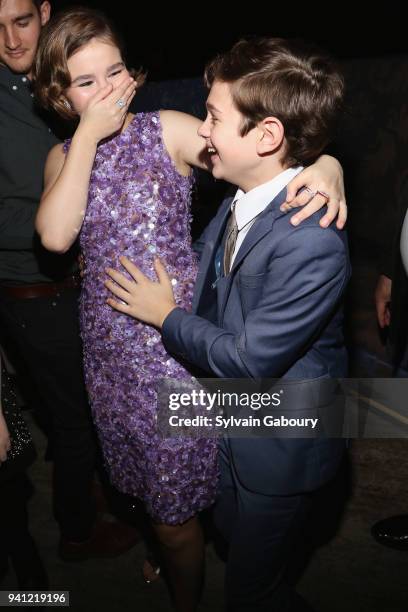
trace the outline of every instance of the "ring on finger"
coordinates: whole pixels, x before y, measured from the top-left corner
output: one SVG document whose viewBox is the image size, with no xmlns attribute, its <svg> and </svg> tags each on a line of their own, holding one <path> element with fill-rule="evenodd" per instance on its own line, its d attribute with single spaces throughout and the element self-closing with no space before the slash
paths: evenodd
<svg viewBox="0 0 408 612">
<path fill-rule="evenodd" d="M 303 190 L 309 194 L 309 198 L 308 202 L 309 202 L 317 195 L 318 191 L 316 190 L 312 190 L 311 188 L 307 187 Z"/>
<path fill-rule="evenodd" d="M 123 99 L 118 99 L 120 100 L 117 100 L 116 104 L 119 108 L 123 108 L 125 105 L 125 103 Z"/>
<path fill-rule="evenodd" d="M 321 190 L 317 190 L 316 193 L 320 195 L 326 199 L 328 202 L 330 199 L 330 195 L 325 192 L 326 191 Z"/>
</svg>

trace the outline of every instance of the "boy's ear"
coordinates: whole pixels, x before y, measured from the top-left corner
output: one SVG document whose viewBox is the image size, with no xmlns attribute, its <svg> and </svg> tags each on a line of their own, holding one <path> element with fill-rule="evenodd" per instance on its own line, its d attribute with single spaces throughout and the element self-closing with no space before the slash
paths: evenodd
<svg viewBox="0 0 408 612">
<path fill-rule="evenodd" d="M 259 138 L 257 144 L 257 152 L 259 155 L 263 155 L 274 152 L 276 150 L 282 145 L 284 138 L 284 127 L 280 120 L 273 116 L 271 117 L 267 117 L 258 124 Z"/>
</svg>

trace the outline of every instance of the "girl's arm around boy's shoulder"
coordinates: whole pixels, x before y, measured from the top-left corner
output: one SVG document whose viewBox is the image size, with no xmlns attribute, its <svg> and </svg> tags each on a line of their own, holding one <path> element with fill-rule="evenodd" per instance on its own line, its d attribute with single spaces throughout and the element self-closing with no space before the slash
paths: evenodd
<svg viewBox="0 0 408 612">
<path fill-rule="evenodd" d="M 198 167 L 210 171 L 211 167 L 206 149 L 205 140 L 198 135 L 198 130 L 203 121 L 188 114 L 177 111 L 167 110 L 161 110 L 160 117 L 162 126 L 164 143 L 169 154 L 173 160 L 181 174 L 188 175 L 191 167 Z"/>
</svg>

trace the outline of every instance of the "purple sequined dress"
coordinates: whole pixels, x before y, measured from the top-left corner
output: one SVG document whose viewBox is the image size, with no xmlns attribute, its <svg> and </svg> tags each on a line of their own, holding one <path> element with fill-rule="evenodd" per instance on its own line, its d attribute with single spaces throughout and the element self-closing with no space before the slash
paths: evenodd
<svg viewBox="0 0 408 612">
<path fill-rule="evenodd" d="M 93 416 L 112 483 L 121 491 L 142 499 L 154 521 L 169 524 L 181 523 L 214 502 L 217 482 L 216 441 L 203 438 L 180 438 L 162 439 L 156 432 L 156 391 L 158 380 L 167 377 L 178 379 L 189 378 L 186 370 L 166 352 L 158 331 L 114 310 L 105 303 L 109 293 L 104 286 L 107 266 L 123 270 L 117 258 L 124 253 L 147 275 L 154 279 L 153 258 L 157 254 L 166 265 L 178 304 L 189 310 L 196 273 L 196 261 L 191 247 L 190 228 L 190 202 L 192 179 L 178 173 L 163 144 L 159 112 L 137 114 L 124 132 L 99 145 L 92 172 L 87 210 L 80 236 L 81 247 L 86 263 L 81 299 L 81 326 L 84 349 L 85 375 Z"/>
</svg>

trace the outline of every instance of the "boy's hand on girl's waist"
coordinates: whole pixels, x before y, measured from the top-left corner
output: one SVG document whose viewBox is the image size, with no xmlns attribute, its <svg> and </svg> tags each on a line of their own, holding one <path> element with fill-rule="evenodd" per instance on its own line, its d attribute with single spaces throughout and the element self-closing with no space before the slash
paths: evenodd
<svg viewBox="0 0 408 612">
<path fill-rule="evenodd" d="M 159 281 L 152 281 L 147 277 L 126 257 L 121 257 L 120 262 L 129 274 L 132 280 L 115 270 L 108 268 L 106 272 L 110 278 L 104 284 L 119 301 L 109 297 L 107 303 L 116 310 L 152 325 L 160 329 L 166 317 L 176 306 L 171 281 L 164 266 L 158 257 L 154 260 L 154 267 Z"/>
</svg>

